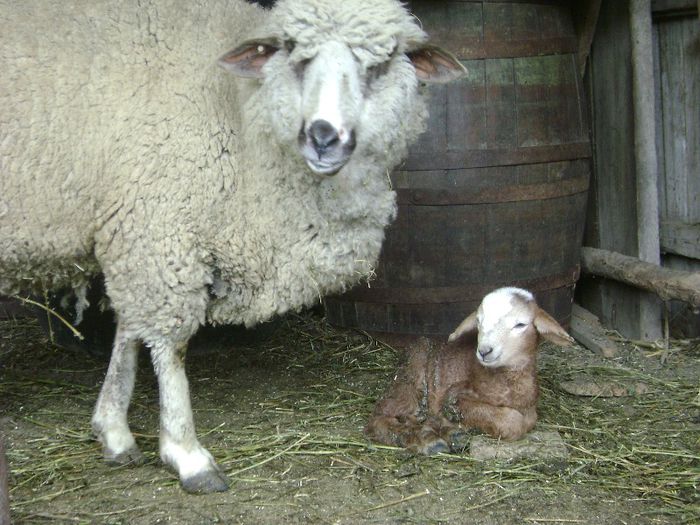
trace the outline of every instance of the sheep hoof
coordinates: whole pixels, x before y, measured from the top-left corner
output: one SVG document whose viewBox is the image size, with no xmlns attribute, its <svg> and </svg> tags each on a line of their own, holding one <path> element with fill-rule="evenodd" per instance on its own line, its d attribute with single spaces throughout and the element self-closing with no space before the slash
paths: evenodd
<svg viewBox="0 0 700 525">
<path fill-rule="evenodd" d="M 432 455 L 440 453 L 446 453 L 450 451 L 449 445 L 442 439 L 438 439 L 430 443 L 425 444 L 422 449 L 422 453 L 426 455 Z"/>
<path fill-rule="evenodd" d="M 107 464 L 114 466 L 136 465 L 140 465 L 144 463 L 145 459 L 142 453 L 136 445 L 122 452 L 116 453 L 109 449 L 104 449 L 104 458 Z"/>
<path fill-rule="evenodd" d="M 194 494 L 202 494 L 227 491 L 229 487 L 229 481 L 223 473 L 213 470 L 208 470 L 181 480 L 182 487 L 186 492 Z"/>
</svg>

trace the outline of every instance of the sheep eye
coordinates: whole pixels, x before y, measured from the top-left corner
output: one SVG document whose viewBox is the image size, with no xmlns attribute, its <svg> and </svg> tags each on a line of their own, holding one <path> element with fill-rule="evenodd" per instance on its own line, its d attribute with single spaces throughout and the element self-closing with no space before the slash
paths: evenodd
<svg viewBox="0 0 700 525">
<path fill-rule="evenodd" d="M 267 56 L 273 54 L 277 51 L 277 48 L 271 45 L 263 44 L 262 43 L 257 45 L 256 50 L 257 54 Z"/>
<path fill-rule="evenodd" d="M 522 323 L 516 323 L 513 328 L 513 329 L 520 330 L 524 329 L 527 325 L 528 324 Z"/>
</svg>

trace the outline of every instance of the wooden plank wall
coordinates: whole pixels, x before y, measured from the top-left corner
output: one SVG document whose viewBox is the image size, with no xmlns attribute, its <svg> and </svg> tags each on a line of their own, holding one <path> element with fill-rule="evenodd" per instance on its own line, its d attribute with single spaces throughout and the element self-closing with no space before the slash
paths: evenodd
<svg viewBox="0 0 700 525">
<path fill-rule="evenodd" d="M 700 211 L 700 56 L 700 31 L 695 0 L 657 0 L 652 3 L 654 17 L 657 105 L 657 152 L 659 159 L 659 186 L 663 264 L 679 269 L 700 270 L 698 258 Z M 594 150 L 594 164 L 584 245 L 615 251 L 626 255 L 637 256 L 636 179 L 635 175 L 630 28 L 628 0 L 602 0 L 585 81 L 588 92 Z M 604 323 L 631 338 L 641 338 L 644 332 L 639 319 L 639 301 L 646 293 L 616 282 L 584 276 L 579 283 L 576 297 L 579 303 L 599 316 Z M 682 303 L 670 304 L 675 336 L 698 335 L 700 328 L 699 318 Z"/>
<path fill-rule="evenodd" d="M 661 245 L 664 266 L 691 271 L 700 271 L 700 23 L 695 2 L 691 0 L 670 5 L 655 4 L 654 28 L 655 32 L 655 81 L 657 92 L 657 146 L 661 177 L 659 188 L 661 228 Z M 680 336 L 700 336 L 700 315 L 681 302 L 671 302 L 670 307 L 670 319 L 673 332 Z"/>
<path fill-rule="evenodd" d="M 627 1 L 606 1 L 602 2 L 590 56 L 590 65 L 585 79 L 589 94 L 594 152 L 593 174 L 590 189 L 584 245 L 616 251 L 631 256 L 637 256 L 636 228 L 636 202 L 632 96 L 631 92 L 632 76 L 630 60 L 631 50 Z M 632 288 L 612 281 L 584 276 L 580 281 L 577 292 L 577 302 L 597 315 L 606 326 L 614 327 L 628 337 L 639 337 L 639 306 L 640 293 Z"/>
</svg>

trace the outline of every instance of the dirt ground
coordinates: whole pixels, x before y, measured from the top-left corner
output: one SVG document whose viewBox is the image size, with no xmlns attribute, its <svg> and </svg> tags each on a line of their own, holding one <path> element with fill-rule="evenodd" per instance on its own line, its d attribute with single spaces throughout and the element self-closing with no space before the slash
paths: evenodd
<svg viewBox="0 0 700 525">
<path fill-rule="evenodd" d="M 569 349 L 543 345 L 540 363 L 541 396 L 538 430 L 559 432 L 569 451 L 568 460 L 525 458 L 495 462 L 474 461 L 468 453 L 419 458 L 396 448 L 374 446 L 363 437 L 362 427 L 395 368 L 398 352 L 361 333 L 339 331 L 328 327 L 317 313 L 289 317 L 259 336 L 242 341 L 225 329 L 197 339 L 188 356 L 188 370 L 199 437 L 229 475 L 231 489 L 225 493 L 195 496 L 182 492 L 174 475 L 162 466 L 157 456 L 158 392 L 147 354 L 144 350 L 129 421 L 148 463 L 140 467 L 116 468 L 102 464 L 100 447 L 90 436 L 90 418 L 108 360 L 52 345 L 34 320 L 13 320 L 0 322 L 0 413 L 11 471 L 11 506 L 14 523 L 257 523 L 315 523 L 644 524 L 700 523 L 700 348 L 697 341 L 678 341 L 669 351 L 625 345 L 619 357 L 605 360 L 580 347 Z M 619 397 L 584 397 L 564 392 L 561 381 L 580 379 L 629 385 L 632 395 Z"/>
</svg>

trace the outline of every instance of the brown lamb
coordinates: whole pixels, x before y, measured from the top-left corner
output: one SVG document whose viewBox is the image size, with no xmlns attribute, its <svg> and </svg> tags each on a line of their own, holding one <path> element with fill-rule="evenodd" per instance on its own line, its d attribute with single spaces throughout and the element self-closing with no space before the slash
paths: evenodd
<svg viewBox="0 0 700 525">
<path fill-rule="evenodd" d="M 449 337 L 448 344 L 440 344 L 424 338 L 408 350 L 406 363 L 402 366 L 384 396 L 377 403 L 365 430 L 367 436 L 377 442 L 406 448 L 418 453 L 431 454 L 452 450 L 466 429 L 478 429 L 494 437 L 506 440 L 517 440 L 534 427 L 537 419 L 536 409 L 538 394 L 536 357 L 539 343 L 542 339 L 564 346 L 570 346 L 574 341 L 553 318 L 538 306 L 530 292 L 516 288 L 501 288 L 487 295 L 477 310 L 467 317 Z M 449 344 L 459 340 L 460 344 Z"/>
</svg>

